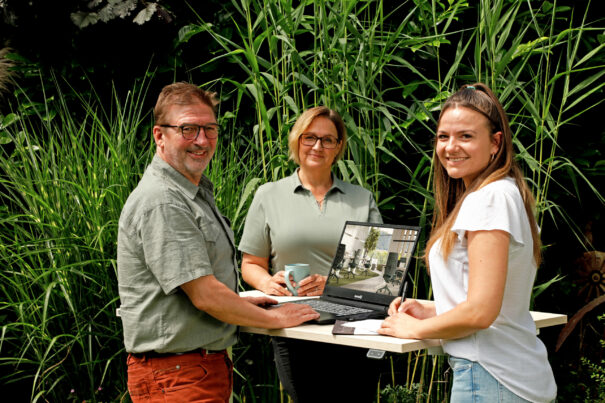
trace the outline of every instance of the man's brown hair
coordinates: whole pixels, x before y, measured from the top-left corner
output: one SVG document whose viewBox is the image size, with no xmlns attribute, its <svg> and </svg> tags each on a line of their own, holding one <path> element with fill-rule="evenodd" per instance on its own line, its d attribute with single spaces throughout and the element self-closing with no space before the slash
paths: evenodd
<svg viewBox="0 0 605 403">
<path fill-rule="evenodd" d="M 163 122 L 168 106 L 173 105 L 188 105 L 200 102 L 211 107 L 216 115 L 218 102 L 216 97 L 216 93 L 203 90 L 197 86 L 186 82 L 179 82 L 167 85 L 161 91 L 154 109 L 155 125 L 170 124 L 170 122 Z"/>
</svg>

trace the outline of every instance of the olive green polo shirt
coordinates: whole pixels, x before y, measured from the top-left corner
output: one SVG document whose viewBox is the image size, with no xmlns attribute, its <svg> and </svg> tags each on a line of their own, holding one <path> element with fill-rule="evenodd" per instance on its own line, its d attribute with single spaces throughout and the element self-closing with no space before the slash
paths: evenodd
<svg viewBox="0 0 605 403">
<path fill-rule="evenodd" d="M 233 235 L 228 223 L 218 210 L 214 201 L 212 183 L 204 176 L 198 186 L 194 185 L 181 174 L 156 155 L 144 174 L 141 180 L 124 205 L 119 221 L 117 262 L 118 266 L 118 284 L 121 303 L 120 312 L 124 330 L 124 341 L 127 352 L 133 353 L 154 351 L 166 353 L 184 352 L 199 348 L 218 350 L 229 347 L 236 342 L 236 326 L 224 323 L 203 312 L 196 309 L 180 286 L 186 282 L 211 274 L 235 292 L 238 280 L 236 257 Z"/>
<path fill-rule="evenodd" d="M 375 222 L 382 223 L 380 213 L 371 192 L 359 186 L 344 182 L 333 175 L 333 185 L 327 192 L 321 210 L 312 193 L 303 186 L 299 178 L 297 169 L 292 175 L 283 179 L 260 186 L 255 195 L 246 218 L 243 234 L 238 247 L 240 251 L 259 257 L 269 257 L 273 273 L 284 269 L 285 264 L 294 263 L 308 263 L 312 273 L 328 274 L 346 221 Z"/>
</svg>

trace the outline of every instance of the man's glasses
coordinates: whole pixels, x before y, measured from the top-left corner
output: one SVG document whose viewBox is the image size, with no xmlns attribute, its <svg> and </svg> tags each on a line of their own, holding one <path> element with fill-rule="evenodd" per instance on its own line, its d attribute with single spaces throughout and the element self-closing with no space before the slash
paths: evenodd
<svg viewBox="0 0 605 403">
<path fill-rule="evenodd" d="M 308 146 L 314 146 L 319 139 L 322 147 L 326 149 L 332 149 L 336 148 L 340 141 L 337 137 L 331 136 L 318 137 L 312 134 L 302 134 L 300 138 L 303 145 Z"/>
<path fill-rule="evenodd" d="M 162 127 L 176 128 L 186 140 L 196 140 L 199 135 L 201 129 L 204 129 L 205 136 L 209 139 L 217 139 L 219 132 L 219 125 L 215 123 L 211 123 L 206 125 L 186 124 L 178 126 L 170 125 L 159 125 Z"/>
</svg>

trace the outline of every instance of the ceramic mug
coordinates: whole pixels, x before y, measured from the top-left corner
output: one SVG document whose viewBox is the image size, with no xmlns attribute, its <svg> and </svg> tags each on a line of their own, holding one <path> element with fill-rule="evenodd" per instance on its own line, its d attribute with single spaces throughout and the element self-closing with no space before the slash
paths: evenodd
<svg viewBox="0 0 605 403">
<path fill-rule="evenodd" d="M 285 264 L 285 274 L 284 276 L 287 288 L 294 296 L 298 295 L 297 291 L 299 287 L 298 283 L 303 279 L 310 275 L 310 269 L 308 264 L 302 263 L 297 263 L 293 264 Z M 290 281 L 290 277 L 292 277 L 292 281 L 296 283 L 296 287 L 294 287 Z"/>
</svg>

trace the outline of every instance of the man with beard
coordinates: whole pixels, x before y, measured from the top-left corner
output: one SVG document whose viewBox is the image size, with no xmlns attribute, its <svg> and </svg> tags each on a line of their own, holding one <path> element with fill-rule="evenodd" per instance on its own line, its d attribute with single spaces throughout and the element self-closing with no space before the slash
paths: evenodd
<svg viewBox="0 0 605 403">
<path fill-rule="evenodd" d="M 320 316 L 307 306 L 290 304 L 274 309 L 262 308 L 277 302 L 268 298 L 242 298 L 237 295 L 238 274 L 233 233 L 226 218 L 219 211 L 214 202 L 212 183 L 203 174 L 215 151 L 220 129 L 215 114 L 216 101 L 213 94 L 186 83 L 176 83 L 164 87 L 155 106 L 153 134 L 157 152 L 138 185 L 126 201 L 120 217 L 118 236 L 118 283 L 121 302 L 120 315 L 123 323 L 125 348 L 128 353 L 128 390 L 134 402 L 158 399 L 165 401 L 229 401 L 232 385 L 232 363 L 226 349 L 237 341 L 236 325 L 275 328 L 295 326 Z"/>
</svg>

